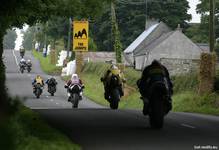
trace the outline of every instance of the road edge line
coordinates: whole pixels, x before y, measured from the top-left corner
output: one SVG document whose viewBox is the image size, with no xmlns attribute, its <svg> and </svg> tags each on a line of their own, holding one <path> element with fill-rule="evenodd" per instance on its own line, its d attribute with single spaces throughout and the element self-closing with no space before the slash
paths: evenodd
<svg viewBox="0 0 219 150">
<path fill-rule="evenodd" d="M 17 65 L 18 67 L 18 62 L 17 58 L 15 54 L 15 50 L 13 50 L 13 54 Z"/>
</svg>

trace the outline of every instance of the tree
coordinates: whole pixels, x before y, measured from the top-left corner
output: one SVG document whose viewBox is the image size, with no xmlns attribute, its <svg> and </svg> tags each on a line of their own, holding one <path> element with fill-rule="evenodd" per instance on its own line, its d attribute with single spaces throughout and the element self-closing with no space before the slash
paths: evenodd
<svg viewBox="0 0 219 150">
<path fill-rule="evenodd" d="M 121 41 L 124 48 L 126 47 L 134 40 L 144 31 L 145 27 L 145 17 L 146 19 L 145 13 L 146 13 L 144 0 L 136 0 L 134 1 L 128 0 L 126 1 L 117 1 L 115 9 L 116 11 L 116 16 L 121 36 Z M 189 7 L 187 0 L 179 0 L 171 1 L 157 0 L 155 2 L 148 0 L 148 8 L 147 12 L 148 18 L 154 18 L 164 22 L 169 26 L 174 29 L 176 28 L 179 23 L 184 28 L 188 27 L 186 21 L 191 20 L 191 15 L 187 14 Z M 92 32 L 96 35 L 94 39 L 98 46 L 98 50 L 103 51 L 112 51 L 113 47 L 112 42 L 110 22 L 111 22 L 110 18 L 111 14 L 110 4 L 105 2 L 104 6 L 104 10 L 100 17 L 91 24 L 91 28 Z"/>
<path fill-rule="evenodd" d="M 35 31 L 35 27 L 30 27 L 24 32 L 23 33 L 23 40 L 22 44 L 25 50 L 32 50 L 34 47 L 34 41 Z"/>
<path fill-rule="evenodd" d="M 6 49 L 14 49 L 15 47 L 15 41 L 17 37 L 17 35 L 15 31 L 16 30 L 7 30 L 7 33 L 4 37 L 3 44 L 3 48 Z"/>
<path fill-rule="evenodd" d="M 189 37 L 193 39 L 196 42 L 209 43 L 209 15 L 210 5 L 209 0 L 201 0 L 201 2 L 197 7 L 197 11 L 200 15 L 201 13 L 201 21 L 200 25 L 197 26 L 196 31 L 197 32 L 194 32 L 190 30 L 187 31 L 187 34 L 191 35 Z M 219 39 L 219 14 L 218 16 L 219 10 L 219 1 L 216 0 L 215 3 L 215 31 L 215 39 Z M 218 56 L 219 56 L 219 46 L 218 40 L 217 41 L 215 46 L 215 50 Z"/>
<path fill-rule="evenodd" d="M 112 0 L 111 3 L 111 24 L 112 28 L 111 26 L 112 34 L 113 48 L 116 54 L 116 61 L 117 63 L 121 63 L 122 61 L 122 45 L 120 39 L 120 32 L 118 28 L 118 25 L 116 17 L 115 4 L 115 0 Z"/>
<path fill-rule="evenodd" d="M 6 32 L 7 29 L 13 27 L 22 27 L 24 23 L 26 23 L 30 25 L 32 25 L 39 21 L 44 22 L 46 22 L 52 15 L 69 17 L 73 15 L 83 17 L 87 17 L 91 18 L 97 15 L 99 10 L 101 10 L 103 1 L 95 0 L 36 0 L 32 1 L 28 0 L 20 0 L 22 1 L 14 0 L 3 0 L 1 1 L 0 10 L 0 56 L 2 56 L 3 50 L 3 37 Z M 7 95 L 5 87 L 5 68 L 2 59 L 0 59 L 0 87 L 1 91 L 0 98 L 0 107 L 5 106 L 6 106 L 7 100 L 6 102 L 7 96 Z"/>
</svg>

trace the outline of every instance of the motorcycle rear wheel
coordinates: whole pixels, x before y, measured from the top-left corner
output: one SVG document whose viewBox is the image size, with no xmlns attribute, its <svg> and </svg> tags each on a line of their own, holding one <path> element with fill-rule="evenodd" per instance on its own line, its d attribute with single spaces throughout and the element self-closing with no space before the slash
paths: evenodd
<svg viewBox="0 0 219 150">
<path fill-rule="evenodd" d="M 120 99 L 120 93 L 118 89 L 114 89 L 112 92 L 110 103 L 110 108 L 116 110 L 114 109 L 118 109 L 118 107 Z"/>
<path fill-rule="evenodd" d="M 155 94 L 153 100 L 152 98 L 151 107 L 150 105 L 151 109 L 149 113 L 149 118 L 151 127 L 157 129 L 161 129 L 163 127 L 164 121 L 164 105 L 163 101 L 159 95 L 158 93 L 156 97 Z"/>
</svg>

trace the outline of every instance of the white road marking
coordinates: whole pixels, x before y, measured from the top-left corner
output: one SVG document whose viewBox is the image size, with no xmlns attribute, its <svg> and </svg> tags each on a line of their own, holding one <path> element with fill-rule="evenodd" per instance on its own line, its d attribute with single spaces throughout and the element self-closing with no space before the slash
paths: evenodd
<svg viewBox="0 0 219 150">
<path fill-rule="evenodd" d="M 57 106 L 59 103 L 56 103 Z"/>
<path fill-rule="evenodd" d="M 50 96 L 45 96 L 48 98 Z"/>
<path fill-rule="evenodd" d="M 13 52 L 14 57 L 17 65 L 18 67 L 18 61 L 16 56 L 14 50 L 12 50 Z"/>
<path fill-rule="evenodd" d="M 196 127 L 189 125 L 185 124 L 181 124 L 181 126 L 183 126 L 189 128 L 195 129 Z"/>
<path fill-rule="evenodd" d="M 53 101 L 53 99 L 50 100 Z"/>
</svg>

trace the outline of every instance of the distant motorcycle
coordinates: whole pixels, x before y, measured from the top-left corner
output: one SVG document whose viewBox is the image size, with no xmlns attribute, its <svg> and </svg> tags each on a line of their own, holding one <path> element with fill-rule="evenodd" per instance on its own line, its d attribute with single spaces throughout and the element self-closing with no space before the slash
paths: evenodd
<svg viewBox="0 0 219 150">
<path fill-rule="evenodd" d="M 20 53 L 20 57 L 23 58 L 25 53 L 26 52 L 22 51 Z"/>
<path fill-rule="evenodd" d="M 29 73 L 30 73 L 32 65 L 31 64 L 27 64 L 26 67 L 26 68 L 28 72 Z"/>
<path fill-rule="evenodd" d="M 40 98 L 40 94 L 41 95 L 43 91 L 43 87 L 38 83 L 34 85 L 34 90 L 33 88 L 34 91 L 34 95 L 35 93 L 36 98 Z"/>
<path fill-rule="evenodd" d="M 81 98 L 80 94 L 82 91 L 82 87 L 78 84 L 73 84 L 69 86 L 66 86 L 64 87 L 68 89 L 68 98 L 69 96 L 68 101 L 70 101 L 72 103 L 72 107 L 74 108 L 78 108 L 79 100 L 80 102 Z"/>
<path fill-rule="evenodd" d="M 54 96 L 54 94 L 56 91 L 56 87 L 57 83 L 55 79 L 53 78 L 50 79 L 46 82 L 48 86 L 48 92 L 52 95 L 50 96 Z"/>
<path fill-rule="evenodd" d="M 26 67 L 25 64 L 20 64 L 20 72 L 23 73 L 24 73 L 25 67 Z"/>
<path fill-rule="evenodd" d="M 157 81 L 153 83 L 152 83 L 150 87 L 149 86 L 148 96 L 149 94 L 148 98 L 143 98 L 144 106 L 143 111 L 145 115 L 148 114 L 149 116 L 150 123 L 151 127 L 158 128 L 162 128 L 163 126 L 164 120 L 164 116 L 169 112 L 168 107 L 168 102 L 169 104 L 168 97 L 168 89 L 166 84 L 162 81 Z"/>
</svg>

